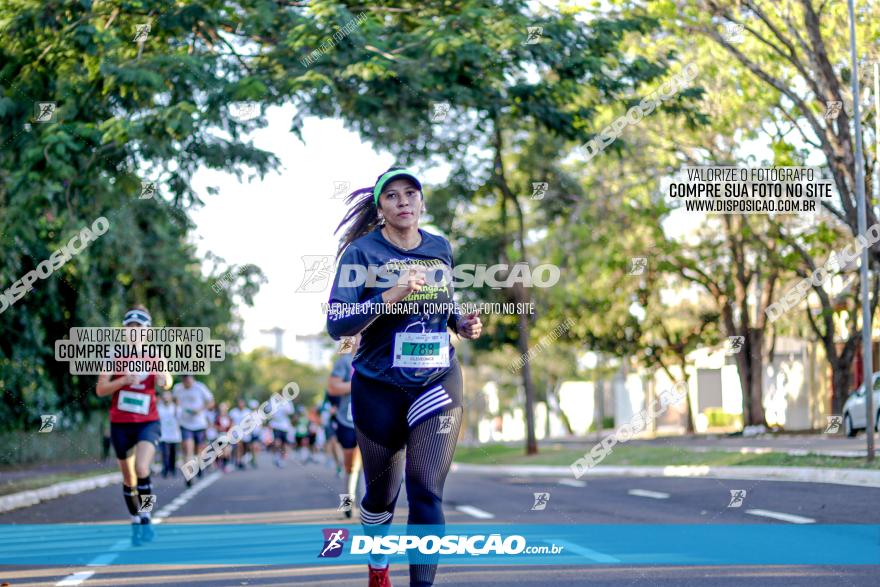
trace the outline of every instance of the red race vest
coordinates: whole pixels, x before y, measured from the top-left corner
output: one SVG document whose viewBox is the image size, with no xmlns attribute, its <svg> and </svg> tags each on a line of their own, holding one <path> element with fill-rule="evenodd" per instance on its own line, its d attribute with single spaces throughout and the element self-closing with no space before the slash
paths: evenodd
<svg viewBox="0 0 880 587">
<path fill-rule="evenodd" d="M 156 392 L 155 388 L 156 376 L 152 373 L 139 383 L 124 387 L 113 394 L 110 410 L 110 423 L 138 423 L 155 421 L 159 420 L 156 404 Z M 113 380 L 118 379 L 122 375 L 110 379 Z"/>
</svg>

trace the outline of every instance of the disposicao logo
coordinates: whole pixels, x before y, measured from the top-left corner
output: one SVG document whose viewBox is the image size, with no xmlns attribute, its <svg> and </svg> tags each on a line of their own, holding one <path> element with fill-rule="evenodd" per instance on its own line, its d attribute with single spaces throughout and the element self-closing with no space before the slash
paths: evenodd
<svg viewBox="0 0 880 587">
<path fill-rule="evenodd" d="M 349 530 L 342 528 L 331 528 L 322 530 L 324 537 L 324 544 L 321 552 L 319 553 L 318 558 L 330 558 L 339 557 L 343 551 L 344 542 L 349 538 Z"/>
</svg>

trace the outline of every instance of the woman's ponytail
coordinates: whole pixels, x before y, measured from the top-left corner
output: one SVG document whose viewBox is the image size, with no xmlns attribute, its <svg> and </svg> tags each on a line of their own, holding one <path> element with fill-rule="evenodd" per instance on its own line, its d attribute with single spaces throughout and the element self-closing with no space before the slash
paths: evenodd
<svg viewBox="0 0 880 587">
<path fill-rule="evenodd" d="M 345 226 L 348 225 L 343 234 L 337 253 L 337 260 L 350 243 L 383 225 L 379 218 L 377 206 L 374 202 L 373 187 L 361 188 L 348 195 L 345 199 L 346 203 L 351 205 L 349 210 L 336 229 L 335 234 Z M 378 176 L 376 182 L 387 172 L 404 168 L 397 166 L 393 166 Z"/>
<path fill-rule="evenodd" d="M 373 201 L 373 187 L 357 189 L 346 197 L 346 203 L 352 204 L 346 215 L 337 227 L 336 232 L 348 225 L 342 236 L 337 254 L 337 260 L 350 243 L 377 228 L 380 224 L 377 209 Z"/>
</svg>

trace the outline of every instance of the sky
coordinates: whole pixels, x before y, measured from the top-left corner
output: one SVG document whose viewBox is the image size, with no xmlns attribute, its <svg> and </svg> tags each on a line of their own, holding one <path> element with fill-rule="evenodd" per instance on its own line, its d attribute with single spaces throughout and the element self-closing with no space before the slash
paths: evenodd
<svg viewBox="0 0 880 587">
<path fill-rule="evenodd" d="M 208 250 L 233 265 L 255 264 L 262 269 L 268 281 L 262 285 L 252 307 L 238 306 L 244 321 L 243 350 L 248 351 L 259 346 L 274 346 L 274 337 L 259 331 L 279 326 L 287 331 L 284 338 L 285 354 L 289 354 L 296 335 L 314 334 L 323 331 L 325 319 L 319 306 L 329 298 L 329 287 L 321 293 L 297 293 L 305 272 L 302 255 L 335 255 L 339 240 L 333 233 L 346 211 L 344 200 L 334 196 L 335 182 L 351 181 L 349 192 L 361 187 L 373 186 L 375 178 L 396 162 L 391 154 L 378 152 L 355 133 L 344 128 L 341 120 L 309 118 L 304 123 L 303 135 L 305 144 L 289 131 L 294 106 L 269 108 L 267 115 L 268 125 L 249 135 L 256 146 L 274 153 L 281 161 L 280 169 L 248 184 L 240 181 L 232 174 L 203 169 L 196 174 L 193 184 L 206 204 L 192 213 L 196 228 L 191 237 L 203 259 Z M 430 184 L 442 182 L 449 170 L 411 166 L 424 180 L 426 198 L 430 198 Z M 218 195 L 207 194 L 208 186 L 219 187 Z"/>
</svg>

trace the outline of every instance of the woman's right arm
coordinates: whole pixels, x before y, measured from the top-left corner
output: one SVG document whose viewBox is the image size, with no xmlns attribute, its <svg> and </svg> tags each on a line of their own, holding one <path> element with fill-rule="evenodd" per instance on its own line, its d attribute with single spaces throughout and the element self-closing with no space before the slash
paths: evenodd
<svg viewBox="0 0 880 587">
<path fill-rule="evenodd" d="M 327 325 L 328 334 L 335 340 L 360 333 L 382 314 L 381 304 L 394 304 L 403 299 L 413 291 L 418 291 L 425 283 L 423 267 L 410 269 L 408 279 L 400 281 L 395 285 L 363 302 L 359 302 L 366 285 L 340 286 L 340 275 L 347 265 L 362 267 L 366 273 L 369 269 L 361 252 L 350 245 L 341 257 L 332 288 L 329 302 L 331 307 L 328 312 Z"/>
</svg>

